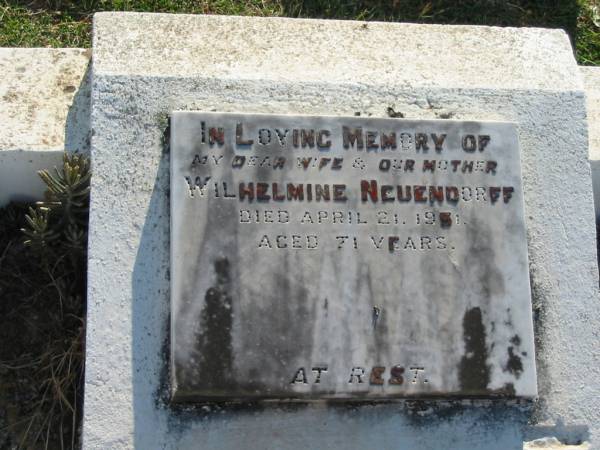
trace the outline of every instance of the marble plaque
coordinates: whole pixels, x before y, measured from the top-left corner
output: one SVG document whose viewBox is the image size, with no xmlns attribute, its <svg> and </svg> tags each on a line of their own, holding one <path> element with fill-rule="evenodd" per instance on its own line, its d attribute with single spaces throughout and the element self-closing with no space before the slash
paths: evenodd
<svg viewBox="0 0 600 450">
<path fill-rule="evenodd" d="M 514 123 L 439 120 L 414 120 L 349 117 L 213 113 L 173 111 L 170 124 L 171 204 L 171 380 L 174 401 L 231 401 L 291 399 L 364 400 L 449 397 L 456 398 L 535 397 L 537 393 L 526 236 L 518 138 Z"/>
</svg>

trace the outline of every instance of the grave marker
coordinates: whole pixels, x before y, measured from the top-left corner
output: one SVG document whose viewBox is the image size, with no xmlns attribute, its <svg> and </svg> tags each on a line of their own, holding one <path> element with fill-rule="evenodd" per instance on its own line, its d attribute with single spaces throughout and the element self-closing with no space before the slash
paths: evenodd
<svg viewBox="0 0 600 450">
<path fill-rule="evenodd" d="M 416 448 L 521 449 L 524 441 L 552 435 L 562 442 L 598 442 L 597 371 L 598 278 L 583 85 L 566 33 L 556 30 L 159 14 L 101 13 L 94 15 L 91 110 L 93 176 L 90 215 L 85 402 L 83 426 L 84 448 Z M 417 317 L 418 344 L 440 335 L 452 337 L 441 346 L 460 351 L 425 360 L 418 358 L 397 361 L 387 350 L 374 358 L 380 342 L 402 343 L 399 334 L 387 340 L 374 337 L 398 332 L 390 308 L 401 303 L 377 294 L 417 282 L 400 269 L 403 279 L 394 278 L 386 262 L 405 253 L 382 251 L 372 290 L 377 301 L 370 302 L 368 276 L 355 270 L 359 260 L 351 256 L 335 259 L 323 249 L 266 249 L 289 265 L 243 257 L 247 242 L 236 244 L 234 239 L 268 227 L 276 237 L 285 224 L 239 223 L 239 206 L 222 209 L 222 233 L 211 228 L 203 259 L 220 246 L 224 255 L 239 247 L 244 277 L 234 272 L 241 262 L 203 264 L 198 287 L 195 297 L 205 302 L 207 287 L 218 287 L 212 298 L 223 298 L 221 286 L 237 283 L 248 291 L 232 291 L 231 352 L 223 351 L 222 360 L 253 361 L 249 343 L 239 341 L 251 331 L 263 340 L 257 348 L 288 349 L 280 336 L 299 335 L 292 350 L 272 360 L 288 362 L 285 372 L 286 392 L 312 400 L 328 394 L 306 391 L 340 376 L 339 387 L 362 375 L 361 395 L 392 391 L 388 380 L 404 374 L 394 364 L 420 364 L 432 384 L 441 363 L 454 367 L 443 387 L 453 400 L 424 400 L 335 405 L 327 401 L 283 405 L 281 401 L 237 404 L 183 405 L 172 401 L 171 346 L 171 290 L 182 273 L 171 257 L 171 199 L 192 200 L 171 191 L 171 159 L 177 151 L 169 147 L 168 126 L 174 111 L 214 111 L 251 114 L 294 115 L 292 128 L 322 129 L 328 127 L 296 122 L 302 115 L 350 117 L 364 131 L 381 129 L 371 118 L 385 118 L 392 110 L 411 120 L 414 135 L 427 123 L 428 145 L 432 145 L 430 120 L 452 117 L 465 127 L 480 124 L 486 131 L 472 129 L 469 134 L 491 136 L 481 155 L 494 152 L 498 139 L 508 143 L 509 158 L 498 160 L 497 177 L 516 174 L 519 147 L 523 182 L 490 184 L 484 168 L 480 186 L 516 186 L 506 206 L 503 192 L 496 204 L 476 211 L 507 212 L 506 218 L 477 213 L 483 224 L 515 220 L 515 234 L 493 228 L 485 237 L 515 236 L 515 246 L 494 243 L 493 250 L 513 262 L 497 269 L 508 293 L 531 280 L 538 401 L 521 400 L 534 392 L 531 355 L 521 355 L 522 374 L 508 347 L 532 344 L 525 333 L 515 340 L 494 308 L 476 310 L 465 316 L 466 308 L 444 309 L 431 318 L 423 303 Z M 358 202 L 356 210 L 381 209 L 381 186 L 450 185 L 450 178 L 428 173 L 422 182 L 384 174 L 363 179 L 377 181 L 378 203 L 356 197 L 362 177 L 348 177 L 348 164 L 321 160 L 322 151 L 313 150 L 320 158 L 296 183 L 331 184 L 346 184 L 346 197 Z M 486 350 L 491 391 L 513 381 L 517 399 L 467 400 L 456 379 L 462 357 L 477 359 Z M 311 261 L 325 268 L 321 278 L 284 283 L 280 295 L 287 302 L 273 302 L 273 274 L 317 272 L 297 255 L 323 255 Z M 260 392 L 278 399 L 279 377 L 270 370 L 268 389 L 208 391 L 221 398 L 248 399 Z M 326 299 L 329 317 L 350 317 L 352 321 L 313 321 L 312 306 L 325 304 L 319 290 L 338 293 L 343 295 Z M 246 181 L 263 182 L 263 172 L 280 175 L 286 168 L 246 167 L 236 169 Z M 207 396 L 194 385 L 177 385 L 175 399 L 197 401 Z M 525 213 L 529 267 L 522 267 L 525 254 L 522 222 L 517 212 L 522 196 Z M 491 258 L 475 258 L 471 275 L 486 272 Z M 360 225 L 315 224 L 330 231 L 339 227 L 352 236 Z M 528 287 L 522 288 L 506 305 L 526 304 Z M 247 120 L 240 141 L 260 139 Z M 512 328 L 522 330 L 530 315 L 514 314 Z M 266 298 L 235 309 L 237 300 L 261 294 Z M 247 366 L 230 374 L 265 380 Z M 359 330 L 349 343 L 337 339 L 360 322 Z M 365 253 L 364 268 L 373 265 L 377 249 Z M 414 355 L 437 354 L 440 347 L 418 348 Z M 480 140 L 467 139 L 466 146 L 478 156 Z M 399 224 L 380 235 L 403 237 Z M 330 342 L 304 330 L 307 326 L 319 328 Z M 257 320 L 236 320 L 241 312 L 254 314 Z M 485 326 L 485 344 L 462 335 L 479 336 Z M 269 191 L 254 192 L 255 197 L 273 196 L 271 181 Z M 399 205 L 395 200 L 385 207 L 414 208 L 416 204 Z M 245 209 L 266 210 L 270 200 Z M 236 130 L 223 124 L 224 140 Z M 194 246 L 179 242 L 186 252 L 199 252 Z M 436 290 L 436 281 L 414 288 Z M 270 129 L 274 140 L 275 121 L 259 126 Z M 338 330 L 326 330 L 326 323 L 340 323 Z M 356 309 L 347 308 L 349 298 L 357 298 Z M 359 395 L 336 388 L 334 395 Z M 485 120 L 515 124 L 496 127 Z M 228 331 L 227 315 L 217 317 Z M 326 345 L 337 345 L 321 352 L 316 343 Z M 176 142 L 183 135 L 176 130 L 170 134 Z M 428 294 L 426 306 L 439 305 Z M 178 251 L 190 268 L 196 264 Z M 445 323 L 458 324 L 458 329 L 443 328 Z M 182 192 L 190 185 L 179 177 Z M 345 364 L 338 373 L 335 358 Z M 348 202 L 331 202 L 337 209 Z M 457 233 L 454 225 L 443 233 Z M 328 287 L 320 279 L 336 281 Z M 362 133 L 364 147 L 370 137 Z M 218 129 L 211 138 L 220 141 Z"/>
<path fill-rule="evenodd" d="M 403 397 L 532 397 L 537 395 L 519 148 L 515 126 L 509 123 L 426 120 L 372 119 L 345 117 L 199 113 L 181 111 L 171 116 L 171 346 L 173 395 L 176 400 L 309 399 L 385 399 Z"/>
</svg>

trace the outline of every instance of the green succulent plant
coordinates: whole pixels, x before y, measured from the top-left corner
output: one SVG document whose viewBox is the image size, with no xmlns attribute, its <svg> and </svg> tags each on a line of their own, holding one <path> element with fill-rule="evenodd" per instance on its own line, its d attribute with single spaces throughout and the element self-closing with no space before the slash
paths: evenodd
<svg viewBox="0 0 600 450">
<path fill-rule="evenodd" d="M 85 321 L 86 262 L 89 197 L 91 172 L 89 160 L 86 156 L 65 154 L 62 165 L 52 170 L 44 170 L 37 172 L 47 187 L 44 200 L 33 205 L 11 205 L 0 210 L 0 326 L 0 342 L 9 344 L 0 346 L 0 409 L 13 411 L 5 425 L 0 413 L 0 448 L 78 448 L 83 380 Z M 3 430 L 9 430 L 3 437 Z"/>
<path fill-rule="evenodd" d="M 37 202 L 35 208 L 30 207 L 28 213 L 25 217 L 26 225 L 22 230 L 26 237 L 24 243 L 40 253 L 45 254 L 51 251 L 64 251 L 68 253 L 79 252 L 83 249 L 87 236 L 87 221 L 89 206 L 90 181 L 91 175 L 89 159 L 81 154 L 65 154 L 61 168 L 54 168 L 54 171 L 42 170 L 37 172 L 47 187 L 44 201 Z"/>
</svg>

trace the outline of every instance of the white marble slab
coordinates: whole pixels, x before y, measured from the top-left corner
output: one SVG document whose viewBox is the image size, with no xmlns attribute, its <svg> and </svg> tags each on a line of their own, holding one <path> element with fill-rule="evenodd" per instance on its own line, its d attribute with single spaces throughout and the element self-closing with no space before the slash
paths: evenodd
<svg viewBox="0 0 600 450">
<path fill-rule="evenodd" d="M 171 115 L 171 369 L 173 398 L 178 401 L 269 399 L 339 399 L 362 400 L 427 397 L 535 397 L 537 393 L 520 156 L 514 123 L 437 120 L 415 120 L 193 112 L 181 112 Z"/>
</svg>

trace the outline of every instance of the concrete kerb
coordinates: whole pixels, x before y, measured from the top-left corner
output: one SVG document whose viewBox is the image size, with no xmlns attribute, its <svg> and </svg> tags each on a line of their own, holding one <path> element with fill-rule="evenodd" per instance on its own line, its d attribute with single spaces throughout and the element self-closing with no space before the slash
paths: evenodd
<svg viewBox="0 0 600 450">
<path fill-rule="evenodd" d="M 522 448 L 524 440 L 553 435 L 561 441 L 600 439 L 600 413 L 593 394 L 600 363 L 595 355 L 598 288 L 597 256 L 589 244 L 595 239 L 593 203 L 589 173 L 583 84 L 566 34 L 555 30 L 430 26 L 307 20 L 105 13 L 95 15 L 92 119 L 94 168 L 90 238 L 89 335 L 84 431 L 85 447 L 122 446 L 233 448 L 241 446 L 295 448 L 300 445 L 325 447 L 394 446 L 437 448 L 449 439 L 459 448 Z M 492 414 L 482 418 L 483 409 L 463 405 L 451 415 L 428 414 L 426 434 L 414 418 L 394 406 L 379 405 L 351 412 L 342 408 L 258 409 L 244 413 L 180 414 L 162 400 L 169 308 L 168 150 L 163 146 L 165 119 L 172 110 L 352 115 L 355 111 L 382 118 L 390 106 L 414 119 L 436 118 L 436 113 L 451 113 L 458 119 L 515 121 L 519 126 L 538 357 L 540 400 L 530 412 L 531 426 L 517 408 L 496 403 Z M 440 61 L 445 70 L 438 70 L 430 61 Z M 314 62 L 327 61 L 327 70 Z M 390 35 L 400 44 L 390 46 Z"/>
<path fill-rule="evenodd" d="M 45 187 L 36 171 L 60 165 L 64 151 L 89 154 L 89 129 L 90 99 L 89 66 L 91 51 L 83 49 L 9 48 L 0 48 L 0 117 L 3 123 L 0 133 L 0 207 L 11 201 L 34 201 L 42 198 Z"/>
</svg>

